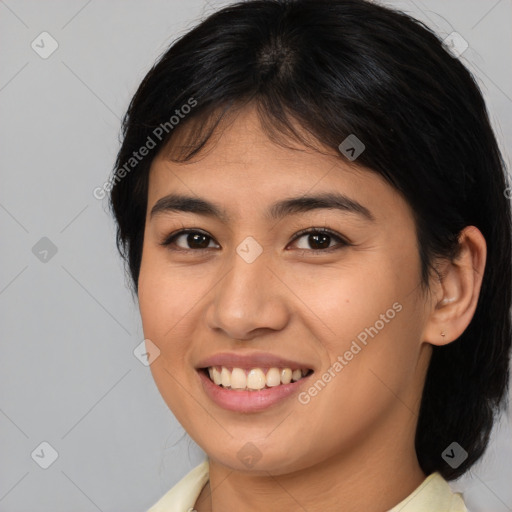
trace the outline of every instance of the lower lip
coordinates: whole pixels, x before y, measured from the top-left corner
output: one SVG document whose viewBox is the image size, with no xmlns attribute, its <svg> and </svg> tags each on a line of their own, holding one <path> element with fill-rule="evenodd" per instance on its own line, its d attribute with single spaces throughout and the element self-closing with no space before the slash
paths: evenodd
<svg viewBox="0 0 512 512">
<path fill-rule="evenodd" d="M 206 393 L 213 402 L 225 409 L 237 412 L 257 412 L 268 408 L 280 401 L 285 399 L 297 393 L 304 383 L 312 374 L 297 381 L 289 384 L 282 384 L 271 388 L 267 388 L 257 391 L 240 391 L 227 389 L 217 385 L 201 370 L 198 370 L 199 377 Z"/>
</svg>

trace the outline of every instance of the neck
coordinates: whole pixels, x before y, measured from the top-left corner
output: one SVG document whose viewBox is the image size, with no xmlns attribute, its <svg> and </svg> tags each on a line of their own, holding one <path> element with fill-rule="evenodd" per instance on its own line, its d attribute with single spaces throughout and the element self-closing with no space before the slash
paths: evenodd
<svg viewBox="0 0 512 512">
<path fill-rule="evenodd" d="M 369 436 L 365 433 L 366 441 L 353 443 L 353 448 L 339 451 L 336 455 L 303 469 L 277 476 L 271 471 L 261 471 L 257 474 L 236 471 L 210 458 L 210 479 L 196 502 L 195 511 L 200 512 L 243 510 L 247 512 L 278 509 L 335 510 L 342 512 L 380 512 L 391 509 L 411 494 L 426 478 L 418 463 L 414 448 L 414 437 L 415 427 L 414 414 L 402 410 L 401 416 L 409 414 L 409 421 L 403 417 L 387 422 L 386 428 L 381 427 Z"/>
</svg>

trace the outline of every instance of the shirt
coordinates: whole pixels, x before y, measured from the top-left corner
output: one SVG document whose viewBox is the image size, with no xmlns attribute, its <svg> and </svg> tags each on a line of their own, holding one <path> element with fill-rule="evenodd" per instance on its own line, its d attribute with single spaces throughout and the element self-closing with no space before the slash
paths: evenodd
<svg viewBox="0 0 512 512">
<path fill-rule="evenodd" d="M 457 493 L 453 493 L 448 483 L 440 473 L 436 472 L 429 475 L 415 491 L 387 512 L 468 512 L 461 495 Z M 192 512 L 196 501 L 209 478 L 209 464 L 206 460 L 193 469 L 185 476 L 155 504 L 146 512 Z"/>
</svg>

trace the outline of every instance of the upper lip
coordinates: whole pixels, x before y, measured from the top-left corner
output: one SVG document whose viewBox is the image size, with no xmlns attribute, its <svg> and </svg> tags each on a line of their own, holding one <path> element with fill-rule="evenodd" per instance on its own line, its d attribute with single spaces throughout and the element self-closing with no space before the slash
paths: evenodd
<svg viewBox="0 0 512 512">
<path fill-rule="evenodd" d="M 268 368 L 275 367 L 280 368 L 303 369 L 312 369 L 309 364 L 285 358 L 269 353 L 251 353 L 247 354 L 233 353 L 219 353 L 202 360 L 198 363 L 197 368 L 206 368 L 215 366 L 234 367 L 243 369 L 262 368 Z"/>
</svg>

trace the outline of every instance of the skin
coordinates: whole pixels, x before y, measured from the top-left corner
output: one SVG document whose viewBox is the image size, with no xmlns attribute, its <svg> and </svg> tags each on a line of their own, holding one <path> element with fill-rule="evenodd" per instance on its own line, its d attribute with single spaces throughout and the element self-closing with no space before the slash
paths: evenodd
<svg viewBox="0 0 512 512">
<path fill-rule="evenodd" d="M 206 152 L 188 163 L 172 163 L 163 152 L 155 157 L 150 171 L 147 212 L 139 286 L 139 301 L 144 333 L 162 351 L 150 368 L 161 395 L 187 432 L 210 457 L 210 479 L 195 504 L 196 511 L 326 510 L 382 512 L 391 508 L 411 494 L 426 477 L 420 467 L 413 447 L 419 404 L 433 345 L 451 343 L 464 331 L 474 315 L 486 258 L 486 243 L 479 230 L 471 226 L 462 231 L 458 260 L 438 262 L 442 280 L 432 278 L 428 292 L 420 284 L 420 263 L 411 208 L 398 193 L 378 175 L 331 152 L 327 155 L 297 146 L 298 150 L 275 145 L 264 133 L 253 108 L 244 109 Z M 259 413 L 238 413 L 220 408 L 206 396 L 195 368 L 200 360 L 219 352 L 266 352 L 309 363 L 320 377 L 364 329 L 373 325 L 397 302 L 403 307 L 308 404 L 302 404 L 293 396 Z M 367 207 L 375 218 L 373 223 L 355 214 L 327 208 L 294 214 L 275 222 L 263 216 L 268 205 L 285 198 L 331 191 L 341 192 Z M 219 204 L 231 218 L 228 222 L 196 213 L 166 212 L 150 217 L 151 208 L 159 199 L 172 192 L 199 197 Z M 326 245 L 339 248 L 333 252 L 313 254 L 314 242 L 308 234 L 293 242 L 299 229 L 328 227 L 353 244 L 341 246 L 336 238 L 327 239 Z M 188 245 L 186 234 L 175 241 L 174 249 L 159 244 L 166 236 L 183 228 L 193 228 L 208 233 L 209 250 Z M 237 246 L 251 235 L 264 250 L 250 265 L 236 253 Z M 236 455 L 249 441 L 257 447 L 262 458 L 250 469 Z"/>
</svg>

